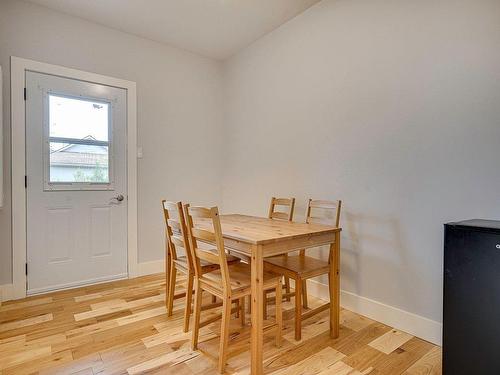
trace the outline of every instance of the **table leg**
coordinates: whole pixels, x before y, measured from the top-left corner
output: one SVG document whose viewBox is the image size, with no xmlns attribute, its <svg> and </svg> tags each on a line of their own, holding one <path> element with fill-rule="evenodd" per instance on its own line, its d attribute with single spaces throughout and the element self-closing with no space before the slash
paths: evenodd
<svg viewBox="0 0 500 375">
<path fill-rule="evenodd" d="M 262 246 L 252 246 L 251 257 L 251 288 L 252 294 L 251 321 L 252 325 L 251 330 L 251 375 L 259 375 L 263 374 L 263 261 Z"/>
<path fill-rule="evenodd" d="M 335 242 L 330 245 L 330 285 L 330 296 L 332 308 L 330 310 L 330 336 L 333 338 L 338 338 L 340 325 L 340 232 L 335 232 Z"/>
<path fill-rule="evenodd" d="M 171 266 L 170 261 L 168 240 L 165 235 L 165 278 L 166 282 L 165 299 L 165 306 L 169 307 L 168 306 L 168 302 L 169 282 L 171 270 Z"/>
</svg>

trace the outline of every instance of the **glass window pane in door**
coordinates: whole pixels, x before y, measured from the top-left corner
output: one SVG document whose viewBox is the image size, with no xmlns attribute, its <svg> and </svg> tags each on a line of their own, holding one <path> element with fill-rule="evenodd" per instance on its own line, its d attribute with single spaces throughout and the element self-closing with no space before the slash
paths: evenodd
<svg viewBox="0 0 500 375">
<path fill-rule="evenodd" d="M 94 145 L 88 145 L 50 142 L 49 165 L 49 169 L 50 183 L 100 183 L 105 184 L 109 183 L 109 167 L 108 154 L 109 150 L 108 146 Z"/>
<path fill-rule="evenodd" d="M 97 140 L 98 141 L 109 141 L 109 103 L 71 97 L 60 96 L 51 94 L 49 97 L 49 137 Z"/>
</svg>

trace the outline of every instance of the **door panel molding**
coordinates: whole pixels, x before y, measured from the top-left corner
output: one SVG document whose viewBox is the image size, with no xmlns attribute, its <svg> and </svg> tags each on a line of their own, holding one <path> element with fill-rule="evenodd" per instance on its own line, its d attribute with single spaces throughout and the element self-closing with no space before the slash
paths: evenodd
<svg viewBox="0 0 500 375">
<path fill-rule="evenodd" d="M 26 236 L 26 192 L 25 188 L 26 160 L 26 144 L 25 140 L 26 124 L 24 92 L 26 71 L 30 71 L 47 74 L 125 89 L 127 93 L 127 179 L 128 201 L 127 210 L 128 250 L 128 278 L 136 277 L 138 272 L 137 237 L 137 113 L 136 82 L 129 81 L 42 62 L 11 56 L 11 113 L 12 145 L 11 155 L 12 161 L 12 230 L 13 264 L 13 298 L 17 299 L 26 297 L 26 278 L 25 269 L 27 249 Z M 79 285 L 63 286 L 64 287 L 73 287 Z M 100 282 L 106 280 L 94 280 Z"/>
<path fill-rule="evenodd" d="M 75 250 L 75 242 L 73 221 L 74 207 L 72 206 L 68 206 L 66 207 L 56 207 L 44 208 L 45 210 L 46 222 L 49 223 L 48 229 L 45 233 L 45 247 L 47 250 L 49 263 L 61 263 L 70 261 Z M 60 231 L 61 228 L 65 228 L 65 237 L 61 238 L 55 235 L 56 230 L 55 226 Z"/>
<path fill-rule="evenodd" d="M 111 244 L 113 233 L 111 222 L 112 220 L 112 214 L 110 206 L 102 206 L 94 205 L 90 207 L 89 222 L 89 244 L 92 257 L 96 257 L 111 256 Z M 106 220 L 98 220 L 98 215 L 102 219 L 103 213 Z"/>
</svg>

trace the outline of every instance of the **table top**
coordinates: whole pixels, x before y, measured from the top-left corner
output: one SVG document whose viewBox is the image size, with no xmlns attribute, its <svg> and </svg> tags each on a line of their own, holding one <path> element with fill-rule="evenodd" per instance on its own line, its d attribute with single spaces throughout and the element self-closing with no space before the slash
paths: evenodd
<svg viewBox="0 0 500 375">
<path fill-rule="evenodd" d="M 325 225 L 283 221 L 278 220 L 237 214 L 220 215 L 223 237 L 255 245 L 261 245 L 273 242 L 277 242 L 306 236 L 324 234 L 331 234 L 342 230 L 341 228 Z"/>
</svg>

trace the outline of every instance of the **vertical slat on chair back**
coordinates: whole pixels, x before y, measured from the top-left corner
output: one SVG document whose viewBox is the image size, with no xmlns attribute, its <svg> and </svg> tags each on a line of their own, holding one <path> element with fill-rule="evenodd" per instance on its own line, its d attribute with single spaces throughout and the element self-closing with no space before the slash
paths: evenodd
<svg viewBox="0 0 500 375">
<path fill-rule="evenodd" d="M 268 217 L 271 219 L 277 219 L 281 220 L 292 221 L 294 212 L 295 202 L 295 198 L 278 198 L 272 197 L 271 200 Z M 275 210 L 277 206 L 281 206 L 286 207 L 286 211 L 284 212 L 277 211 Z"/>
<path fill-rule="evenodd" d="M 230 282 L 228 270 L 227 259 L 225 251 L 218 209 L 217 207 L 208 208 L 202 207 L 192 207 L 186 203 L 185 208 L 188 235 L 189 233 L 190 246 L 194 260 L 196 276 L 201 278 L 201 262 L 202 260 L 219 265 L 223 281 L 223 287 L 230 291 Z M 197 242 L 201 242 L 216 246 L 216 252 L 200 248 Z"/>
<path fill-rule="evenodd" d="M 340 200 L 333 201 L 323 200 L 317 200 L 309 199 L 307 211 L 306 216 L 306 223 L 314 223 L 334 226 L 339 227 L 340 222 L 341 204 Z M 314 216 L 313 211 L 317 209 L 323 211 L 323 216 Z"/>
<path fill-rule="evenodd" d="M 194 265 L 192 255 L 189 244 L 187 229 L 184 214 L 183 207 L 181 202 L 174 202 L 162 200 L 162 206 L 164 214 L 166 229 L 166 235 L 171 255 L 173 259 L 177 259 L 177 251 L 178 247 L 183 248 L 186 254 L 188 261 L 188 265 L 193 273 L 194 271 Z"/>
</svg>

